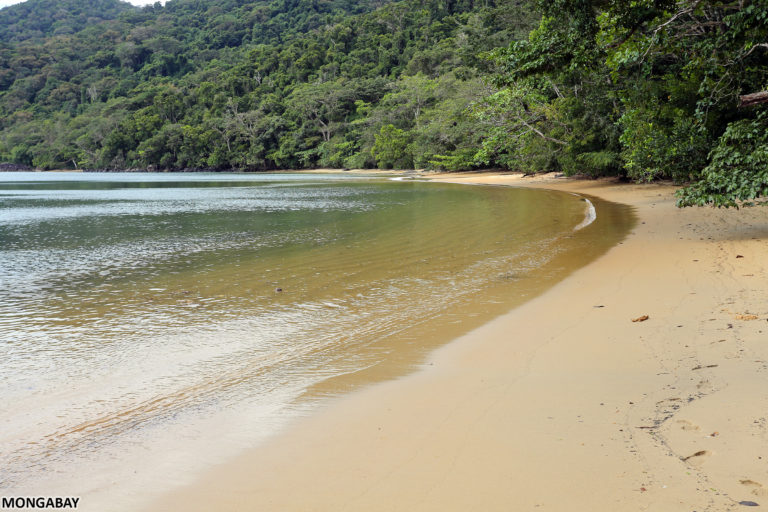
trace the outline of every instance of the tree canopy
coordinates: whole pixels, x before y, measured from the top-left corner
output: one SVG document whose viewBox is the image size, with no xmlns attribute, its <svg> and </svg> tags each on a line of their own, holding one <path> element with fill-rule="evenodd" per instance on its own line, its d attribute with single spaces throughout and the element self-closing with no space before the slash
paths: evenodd
<svg viewBox="0 0 768 512">
<path fill-rule="evenodd" d="M 31 0 L 0 12 L 10 23 L 0 41 L 0 160 L 44 168 L 197 168 L 254 170 L 280 168 L 428 165 L 435 157 L 465 161 L 463 169 L 476 165 L 466 157 L 481 137 L 473 130 L 467 107 L 485 94 L 484 76 L 493 66 L 481 54 L 520 38 L 535 24 L 536 14 L 526 1 L 437 0 L 388 2 L 381 0 L 276 0 L 271 2 L 238 0 L 175 0 L 139 9 L 115 0 L 95 1 L 89 23 L 79 24 L 82 10 L 71 0 Z M 373 148 L 383 128 L 392 126 L 402 131 L 409 141 L 402 158 L 381 160 Z M 38 8 L 63 12 L 60 21 L 34 23 L 31 19 Z"/>
<path fill-rule="evenodd" d="M 578 0 L 541 1 L 542 20 L 526 39 L 494 53 L 503 71 L 495 76 L 503 96 L 489 106 L 492 115 L 504 117 L 505 128 L 522 132 L 513 143 L 490 139 L 488 153 L 501 150 L 513 154 L 505 158 L 523 161 L 533 166 L 599 175 L 619 173 L 640 181 L 664 178 L 691 184 L 679 193 L 680 206 L 709 204 L 731 206 L 766 195 L 768 185 L 765 155 L 768 126 L 764 106 L 739 108 L 739 96 L 768 89 L 768 3 L 762 1 L 664 0 Z"/>
<path fill-rule="evenodd" d="M 43 168 L 271 169 L 317 167 L 408 167 L 458 170 L 489 166 L 532 172 L 551 171 L 596 176 L 617 175 L 640 181 L 668 179 L 687 184 L 679 194 L 679 205 L 736 206 L 768 195 L 768 0 L 419 0 L 171 0 L 139 9 L 118 0 L 89 1 L 88 8 L 73 0 L 30 0 L 0 11 L 0 160 Z"/>
</svg>

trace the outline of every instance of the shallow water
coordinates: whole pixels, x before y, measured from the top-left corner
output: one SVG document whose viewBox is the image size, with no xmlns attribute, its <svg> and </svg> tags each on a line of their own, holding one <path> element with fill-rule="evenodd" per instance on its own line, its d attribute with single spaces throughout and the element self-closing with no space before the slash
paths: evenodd
<svg viewBox="0 0 768 512">
<path fill-rule="evenodd" d="M 497 187 L 478 187 L 329 175 L 0 173 L 0 446 L 2 494 L 85 495 L 81 509 L 98 501 L 98 494 L 119 498 L 125 510 L 137 502 L 136 488 L 144 495 L 184 481 L 191 473 L 258 442 L 290 418 L 312 409 L 319 398 L 409 371 L 433 348 L 530 298 L 620 241 L 634 221 L 629 208 L 593 200 L 597 220 L 589 218 L 591 203 L 573 194 Z"/>
</svg>

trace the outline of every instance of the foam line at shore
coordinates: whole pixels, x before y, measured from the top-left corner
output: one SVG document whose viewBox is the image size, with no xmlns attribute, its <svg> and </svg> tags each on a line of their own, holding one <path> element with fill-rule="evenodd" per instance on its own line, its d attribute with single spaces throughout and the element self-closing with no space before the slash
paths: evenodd
<svg viewBox="0 0 768 512">
<path fill-rule="evenodd" d="M 583 198 L 587 205 L 585 216 L 584 220 L 574 228 L 574 232 L 580 230 L 590 225 L 596 220 L 597 216 L 595 208 L 592 202 L 588 198 Z"/>
</svg>

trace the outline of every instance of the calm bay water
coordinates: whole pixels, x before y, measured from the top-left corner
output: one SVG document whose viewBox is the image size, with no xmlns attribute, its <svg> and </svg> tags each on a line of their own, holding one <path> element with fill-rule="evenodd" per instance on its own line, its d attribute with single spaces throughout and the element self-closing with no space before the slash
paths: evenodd
<svg viewBox="0 0 768 512">
<path fill-rule="evenodd" d="M 193 472 L 255 444 L 292 417 L 312 409 L 320 398 L 409 371 L 433 348 L 532 297 L 621 240 L 634 220 L 627 207 L 594 201 L 598 218 L 584 227 L 591 203 L 571 194 L 495 187 L 478 187 L 329 175 L 0 173 L 0 461 L 0 494 L 79 495 L 85 511 L 102 493 L 130 510 L 139 488 L 144 495 L 184 481 Z"/>
</svg>

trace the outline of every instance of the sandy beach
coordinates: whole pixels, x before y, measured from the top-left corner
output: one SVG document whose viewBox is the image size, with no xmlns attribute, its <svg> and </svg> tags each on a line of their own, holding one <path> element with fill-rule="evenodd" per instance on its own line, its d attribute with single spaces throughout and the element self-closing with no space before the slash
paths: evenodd
<svg viewBox="0 0 768 512">
<path fill-rule="evenodd" d="M 768 209 L 676 209 L 673 186 L 489 174 L 435 175 L 434 180 L 548 188 L 586 194 L 634 206 L 640 221 L 626 240 L 535 299 L 437 350 L 419 372 L 338 398 L 259 447 L 205 473 L 198 480 L 155 501 L 147 510 L 222 511 L 638 511 L 721 511 L 768 504 Z"/>
</svg>

